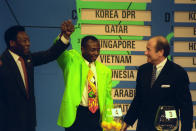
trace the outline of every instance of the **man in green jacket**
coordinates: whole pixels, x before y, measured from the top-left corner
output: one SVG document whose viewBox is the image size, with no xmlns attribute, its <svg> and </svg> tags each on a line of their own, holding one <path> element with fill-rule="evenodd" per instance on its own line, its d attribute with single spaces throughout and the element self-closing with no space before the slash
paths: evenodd
<svg viewBox="0 0 196 131">
<path fill-rule="evenodd" d="M 87 36 L 82 39 L 81 46 L 81 50 L 82 54 L 73 49 L 65 52 L 59 57 L 57 61 L 63 72 L 64 77 L 65 87 L 64 95 L 62 101 L 60 110 L 57 125 L 64 127 L 66 131 L 102 131 L 102 130 L 100 125 L 102 121 L 108 120 L 111 114 L 108 114 L 107 109 L 113 107 L 113 102 L 111 94 L 112 86 L 112 73 L 110 69 L 98 61 L 96 60 L 100 53 L 100 45 L 98 40 L 93 36 Z M 92 77 L 90 79 L 89 71 L 91 75 Z M 94 103 L 90 105 L 90 101 Z M 65 29 L 65 31 L 69 28 Z"/>
</svg>

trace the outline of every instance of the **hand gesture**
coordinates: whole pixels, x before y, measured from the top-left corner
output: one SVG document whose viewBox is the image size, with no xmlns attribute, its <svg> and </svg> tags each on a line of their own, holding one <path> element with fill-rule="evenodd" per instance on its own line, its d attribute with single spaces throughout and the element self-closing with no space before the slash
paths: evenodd
<svg viewBox="0 0 196 131">
<path fill-rule="evenodd" d="M 127 131 L 127 129 L 128 125 L 124 122 L 123 123 L 120 131 Z"/>
<path fill-rule="evenodd" d="M 73 25 L 71 20 L 66 20 L 68 21 L 64 21 L 61 26 L 61 35 L 62 35 L 67 39 L 69 40 L 71 35 L 74 31 L 75 29 L 74 30 L 74 25 Z"/>
</svg>

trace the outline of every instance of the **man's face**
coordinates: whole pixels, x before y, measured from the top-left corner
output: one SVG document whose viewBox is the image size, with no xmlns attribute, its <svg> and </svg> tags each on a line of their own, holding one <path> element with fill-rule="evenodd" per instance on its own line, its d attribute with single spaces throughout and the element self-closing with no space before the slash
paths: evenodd
<svg viewBox="0 0 196 131">
<path fill-rule="evenodd" d="M 147 62 L 149 62 L 155 65 L 159 63 L 160 63 L 161 59 L 161 58 L 163 55 L 162 51 L 157 51 L 156 53 L 156 48 L 157 40 L 154 38 L 153 38 L 149 40 L 147 44 L 145 54 L 147 57 Z"/>
<path fill-rule="evenodd" d="M 81 50 L 82 48 L 82 55 L 88 62 L 92 62 L 96 61 L 96 60 L 100 53 L 100 47 L 99 43 L 91 40 L 88 40 L 86 44 L 86 47 L 82 47 Z"/>
<path fill-rule="evenodd" d="M 30 41 L 28 36 L 25 32 L 21 31 L 22 32 L 18 32 L 17 36 L 16 41 L 11 41 L 14 43 L 10 45 L 12 50 L 16 53 L 20 55 L 27 55 L 30 51 L 29 47 L 30 49 Z"/>
</svg>

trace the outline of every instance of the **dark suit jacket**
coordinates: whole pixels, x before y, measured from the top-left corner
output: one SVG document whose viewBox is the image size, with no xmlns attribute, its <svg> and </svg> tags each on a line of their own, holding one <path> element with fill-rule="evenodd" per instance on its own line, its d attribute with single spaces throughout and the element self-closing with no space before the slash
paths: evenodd
<svg viewBox="0 0 196 131">
<path fill-rule="evenodd" d="M 36 115 L 34 89 L 34 66 L 45 64 L 55 59 L 68 47 L 62 43 L 63 42 L 59 41 L 48 50 L 46 51 L 34 53 L 30 54 L 27 58 L 24 59 L 26 65 L 28 77 L 29 93 L 29 98 L 27 98 L 23 81 L 16 63 L 11 55 L 7 49 L 2 55 L 0 59 L 2 63 L 0 66 L 0 131 L 28 131 L 36 126 Z"/>
<path fill-rule="evenodd" d="M 133 125 L 136 120 L 138 119 L 137 127 L 137 131 L 157 131 L 154 127 L 154 122 L 157 111 L 159 105 L 168 105 L 175 106 L 177 112 L 177 116 L 181 118 L 182 128 L 181 126 L 182 131 L 191 131 L 193 119 L 193 108 L 191 96 L 189 88 L 189 80 L 188 76 L 186 72 L 183 68 L 176 64 L 168 60 L 167 61 L 161 72 L 155 82 L 151 89 L 150 84 L 151 86 L 152 71 L 153 65 L 149 63 L 143 65 L 139 67 L 137 76 L 136 85 L 136 95 L 124 119 L 125 122 L 130 125 Z M 170 88 L 161 88 L 161 85 L 170 85 Z M 180 111 L 180 116 L 179 113 L 179 109 Z"/>
</svg>

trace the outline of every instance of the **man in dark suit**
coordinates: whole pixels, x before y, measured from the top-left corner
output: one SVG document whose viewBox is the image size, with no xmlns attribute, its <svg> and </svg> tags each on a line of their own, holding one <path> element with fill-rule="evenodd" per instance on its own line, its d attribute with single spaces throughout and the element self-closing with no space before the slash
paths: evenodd
<svg viewBox="0 0 196 131">
<path fill-rule="evenodd" d="M 13 26 L 8 29 L 5 33 L 5 39 L 7 46 L 7 48 L 1 56 L 0 59 L 0 131 L 35 131 L 36 123 L 36 112 L 34 90 L 34 66 L 45 64 L 56 59 L 68 46 L 61 41 L 61 37 L 56 44 L 52 45 L 52 47 L 45 51 L 35 53 L 31 53 L 29 49 L 30 45 L 29 37 L 25 31 L 24 27 L 20 26 Z M 62 33 L 61 34 L 68 39 L 69 39 L 70 34 L 74 31 L 74 27 L 70 20 L 69 21 L 65 21 L 62 25 L 61 29 Z M 65 32 L 64 30 L 68 30 Z"/>
<path fill-rule="evenodd" d="M 156 131 L 154 124 L 156 114 L 157 110 L 160 105 L 171 106 L 175 107 L 177 116 L 181 121 L 181 131 L 192 131 L 193 115 L 193 108 L 191 96 L 189 88 L 189 79 L 186 71 L 180 66 L 174 63 L 167 59 L 168 54 L 169 56 L 170 49 L 168 41 L 164 37 L 160 36 L 157 36 L 150 39 L 147 44 L 147 50 L 144 52 L 147 57 L 147 63 L 139 67 L 137 75 L 136 86 L 136 94 L 127 113 L 124 118 L 124 122 L 121 131 L 126 131 L 128 126 L 134 124 L 136 120 L 138 120 L 137 125 L 137 131 Z M 155 71 L 153 71 L 153 67 L 157 67 Z"/>
</svg>

